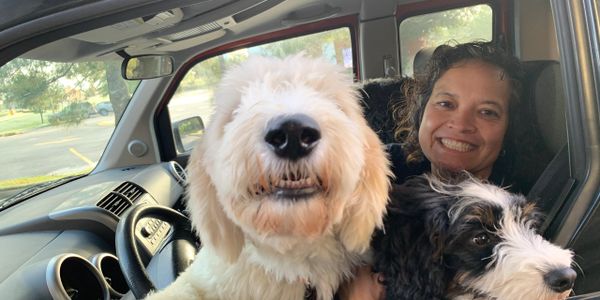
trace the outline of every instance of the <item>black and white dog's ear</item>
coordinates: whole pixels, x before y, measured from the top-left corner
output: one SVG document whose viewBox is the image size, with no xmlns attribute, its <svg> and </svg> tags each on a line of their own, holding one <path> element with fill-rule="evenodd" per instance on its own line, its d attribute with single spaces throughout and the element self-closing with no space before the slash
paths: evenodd
<svg viewBox="0 0 600 300">
<path fill-rule="evenodd" d="M 423 219 L 424 224 L 423 239 L 420 243 L 424 246 L 415 248 L 418 255 L 415 263 L 420 267 L 422 274 L 418 274 L 419 285 L 424 288 L 424 295 L 420 295 L 418 299 L 445 299 L 448 279 L 446 269 L 443 259 L 445 247 L 448 240 L 449 218 L 448 214 L 449 202 L 448 196 L 435 193 L 427 199 L 422 199 L 422 204 L 428 208 L 424 210 Z"/>
<path fill-rule="evenodd" d="M 424 233 L 428 236 L 430 244 L 433 250 L 432 257 L 435 261 L 431 262 L 442 264 L 443 253 L 445 245 L 447 241 L 449 224 L 448 207 L 447 203 L 448 203 L 447 197 L 438 195 L 439 198 L 430 198 L 424 202 L 431 202 L 428 204 L 434 206 L 424 214 Z M 432 203 L 439 203 L 438 207 Z"/>
<path fill-rule="evenodd" d="M 440 194 L 432 190 L 427 179 L 423 177 L 417 177 L 408 181 L 401 186 L 395 186 L 391 194 L 391 201 L 386 218 L 384 231 L 375 232 L 372 245 L 374 256 L 374 268 L 383 275 L 386 287 L 386 299 L 444 299 L 447 279 L 443 261 L 443 249 L 446 239 L 449 225 L 448 212 L 448 196 Z"/>
<path fill-rule="evenodd" d="M 527 201 L 524 196 L 520 195 L 513 195 L 520 203 L 519 207 L 520 209 L 520 214 L 522 214 L 522 218 L 519 218 L 524 221 L 526 226 L 533 229 L 539 234 L 543 234 L 546 228 L 544 227 L 545 223 L 545 214 L 537 207 L 535 203 Z"/>
</svg>

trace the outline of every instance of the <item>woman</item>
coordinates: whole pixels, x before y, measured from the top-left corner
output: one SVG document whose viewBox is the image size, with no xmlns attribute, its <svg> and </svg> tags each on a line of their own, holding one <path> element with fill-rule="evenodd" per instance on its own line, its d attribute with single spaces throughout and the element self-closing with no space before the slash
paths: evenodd
<svg viewBox="0 0 600 300">
<path fill-rule="evenodd" d="M 402 142 L 400 147 L 390 148 L 397 183 L 402 183 L 407 176 L 417 175 L 440 167 L 455 171 L 466 170 L 483 179 L 487 179 L 495 183 L 504 185 L 511 183 L 513 168 L 510 158 L 516 153 L 515 140 L 516 129 L 519 122 L 519 98 L 523 73 L 520 62 L 515 58 L 491 43 L 475 42 L 453 46 L 443 45 L 435 50 L 429 62 L 427 70 L 413 82 L 405 92 L 407 99 L 394 113 L 398 126 L 396 130 L 396 138 Z"/>
<path fill-rule="evenodd" d="M 459 172 L 465 170 L 479 178 L 503 185 L 512 182 L 513 167 L 508 159 L 515 151 L 515 129 L 519 123 L 517 119 L 522 76 L 522 69 L 519 61 L 491 43 L 474 42 L 454 46 L 442 45 L 435 50 L 428 64 L 427 71 L 415 79 L 414 83 L 407 92 L 405 105 L 396 110 L 395 115 L 398 121 L 397 139 L 402 141 L 401 148 L 393 146 L 390 150 L 397 183 L 402 183 L 407 177 L 431 171 L 435 173 Z M 380 276 L 371 272 L 369 266 L 358 270 L 355 280 L 340 290 L 340 299 L 383 299 L 383 288 Z"/>
</svg>

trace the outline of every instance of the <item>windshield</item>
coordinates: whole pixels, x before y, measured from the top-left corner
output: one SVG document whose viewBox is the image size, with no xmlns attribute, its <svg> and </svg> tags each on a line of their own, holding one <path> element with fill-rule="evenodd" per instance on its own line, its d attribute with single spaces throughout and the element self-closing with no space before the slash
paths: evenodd
<svg viewBox="0 0 600 300">
<path fill-rule="evenodd" d="M 0 207 L 3 202 L 27 188 L 73 176 L 89 173 L 96 165 L 119 119 L 139 81 L 125 81 L 120 74 L 120 60 L 115 60 L 84 62 L 56 62 L 39 59 L 29 59 L 23 56 L 0 67 L 0 145 L 0 164 L 2 168 L 0 175 Z"/>
</svg>

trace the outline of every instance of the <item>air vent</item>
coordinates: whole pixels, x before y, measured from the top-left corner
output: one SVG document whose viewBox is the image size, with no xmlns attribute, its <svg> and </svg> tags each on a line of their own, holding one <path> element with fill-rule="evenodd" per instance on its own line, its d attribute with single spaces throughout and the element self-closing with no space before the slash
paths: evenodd
<svg viewBox="0 0 600 300">
<path fill-rule="evenodd" d="M 169 170 L 180 185 L 185 186 L 187 178 L 187 175 L 185 169 L 178 163 L 174 161 L 170 161 L 172 162 L 169 162 Z"/>
<path fill-rule="evenodd" d="M 213 22 L 206 24 L 186 30 L 174 33 L 164 37 L 170 40 L 176 40 L 174 41 L 180 40 L 194 36 L 204 34 L 218 30 L 223 28 L 216 22 Z"/>
<path fill-rule="evenodd" d="M 145 191 L 140 187 L 130 182 L 124 182 L 97 203 L 97 206 L 105 209 L 109 211 L 118 216 L 121 216 L 123 212 L 129 208 Z"/>
<path fill-rule="evenodd" d="M 263 2 L 262 2 L 248 9 L 234 15 L 233 18 L 237 23 L 242 22 L 267 10 L 271 8 L 284 1 L 285 0 L 268 0 Z"/>
</svg>

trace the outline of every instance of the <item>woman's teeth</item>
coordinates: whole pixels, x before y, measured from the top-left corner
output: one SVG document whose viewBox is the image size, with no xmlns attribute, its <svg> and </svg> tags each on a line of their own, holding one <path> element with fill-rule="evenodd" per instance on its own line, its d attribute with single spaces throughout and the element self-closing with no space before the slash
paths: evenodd
<svg viewBox="0 0 600 300">
<path fill-rule="evenodd" d="M 446 147 L 452 150 L 462 152 L 467 152 L 473 149 L 475 147 L 470 144 L 446 138 L 441 138 L 441 143 Z"/>
</svg>

